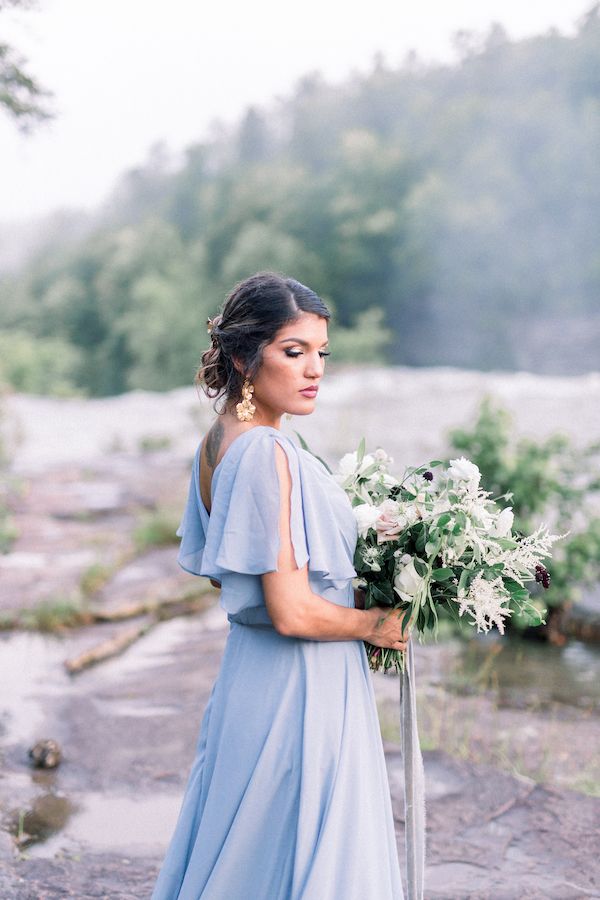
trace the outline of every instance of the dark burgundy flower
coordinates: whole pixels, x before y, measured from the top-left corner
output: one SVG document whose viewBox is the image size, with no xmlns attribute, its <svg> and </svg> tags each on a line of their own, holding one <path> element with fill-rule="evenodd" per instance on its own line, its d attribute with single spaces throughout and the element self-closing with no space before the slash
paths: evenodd
<svg viewBox="0 0 600 900">
<path fill-rule="evenodd" d="M 432 481 L 434 477 L 432 472 L 431 471 L 427 471 L 423 473 L 423 478 L 429 481 Z"/>
</svg>

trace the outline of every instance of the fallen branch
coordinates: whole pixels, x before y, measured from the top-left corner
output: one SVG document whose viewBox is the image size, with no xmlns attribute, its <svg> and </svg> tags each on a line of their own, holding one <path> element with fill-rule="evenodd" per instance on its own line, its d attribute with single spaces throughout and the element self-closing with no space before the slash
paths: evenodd
<svg viewBox="0 0 600 900">
<path fill-rule="evenodd" d="M 69 674 L 75 674 L 89 667 L 119 654 L 145 634 L 159 622 L 182 615 L 188 615 L 203 611 L 212 605 L 213 591 L 207 591 L 200 594 L 185 598 L 171 599 L 166 601 L 132 604 L 107 613 L 105 617 L 95 621 L 116 621 L 136 615 L 147 614 L 146 620 L 120 632 L 115 636 L 99 643 L 75 657 L 65 660 L 64 666 Z"/>
<path fill-rule="evenodd" d="M 93 608 L 89 611 L 93 622 L 111 622 L 134 618 L 147 614 L 155 614 L 162 618 L 167 618 L 171 616 L 162 614 L 172 608 L 183 604 L 185 605 L 207 597 L 214 597 L 214 592 L 208 588 L 201 592 L 186 596 L 161 600 L 144 600 L 133 602 L 109 609 L 103 609 L 99 607 Z"/>
<path fill-rule="evenodd" d="M 155 624 L 156 620 L 152 619 L 143 623 L 129 628 L 114 637 L 100 643 L 75 657 L 65 661 L 64 665 L 69 674 L 75 674 L 92 665 L 121 653 L 136 640 L 147 632 Z"/>
<path fill-rule="evenodd" d="M 528 790 L 521 794 L 513 796 L 507 801 L 484 817 L 483 821 L 487 823 L 503 815 L 508 811 L 512 809 L 516 804 L 520 804 L 526 800 L 537 785 L 535 783 L 530 786 Z"/>
</svg>

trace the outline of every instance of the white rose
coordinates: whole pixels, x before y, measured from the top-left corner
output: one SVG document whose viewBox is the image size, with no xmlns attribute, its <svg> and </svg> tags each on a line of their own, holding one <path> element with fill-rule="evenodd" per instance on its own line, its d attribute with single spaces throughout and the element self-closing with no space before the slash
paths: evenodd
<svg viewBox="0 0 600 900">
<path fill-rule="evenodd" d="M 485 507 L 483 503 L 472 502 L 470 506 L 469 511 L 473 519 L 475 519 L 478 526 L 490 532 L 493 527 L 493 517 L 489 511 Z"/>
<path fill-rule="evenodd" d="M 358 462 L 358 455 L 356 451 L 345 454 L 339 461 L 338 468 L 340 476 L 346 478 L 352 475 L 357 475 L 361 474 L 370 466 L 374 463 L 375 459 L 372 454 L 365 454 L 359 467 Z"/>
<path fill-rule="evenodd" d="M 411 556 L 410 562 L 403 566 L 394 579 L 394 588 L 403 601 L 412 602 L 420 587 L 423 581 L 423 577 L 418 574 L 414 566 L 414 560 Z"/>
<path fill-rule="evenodd" d="M 479 485 L 481 474 L 479 468 L 475 464 L 465 457 L 450 460 L 450 465 L 448 469 L 448 475 L 454 482 L 461 481 L 466 482 L 470 490 L 476 489 Z"/>
<path fill-rule="evenodd" d="M 355 473 L 357 463 L 357 452 L 348 452 L 340 460 L 338 466 L 339 474 L 345 478 Z"/>
<path fill-rule="evenodd" d="M 369 467 L 372 466 L 375 461 L 374 455 L 370 454 L 365 454 L 361 462 L 358 472 L 361 474 Z"/>
<path fill-rule="evenodd" d="M 375 523 L 379 517 L 380 511 L 378 507 L 365 503 L 353 507 L 353 511 L 358 525 L 358 533 L 361 538 L 366 538 L 369 529 L 374 527 Z"/>
<path fill-rule="evenodd" d="M 492 528 L 491 533 L 495 536 L 500 537 L 504 537 L 508 535 L 512 528 L 514 519 L 514 516 L 512 508 L 508 507 L 502 510 L 498 516 Z"/>
</svg>

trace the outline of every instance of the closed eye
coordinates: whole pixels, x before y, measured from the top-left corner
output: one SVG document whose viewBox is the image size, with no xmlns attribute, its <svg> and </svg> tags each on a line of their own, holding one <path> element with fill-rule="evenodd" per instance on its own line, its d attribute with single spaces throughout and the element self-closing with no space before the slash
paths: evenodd
<svg viewBox="0 0 600 900">
<path fill-rule="evenodd" d="M 296 358 L 301 355 L 303 351 L 297 351 L 289 349 L 284 350 L 287 355 L 293 358 Z M 319 356 L 323 357 L 331 355 L 331 351 L 319 351 Z"/>
</svg>

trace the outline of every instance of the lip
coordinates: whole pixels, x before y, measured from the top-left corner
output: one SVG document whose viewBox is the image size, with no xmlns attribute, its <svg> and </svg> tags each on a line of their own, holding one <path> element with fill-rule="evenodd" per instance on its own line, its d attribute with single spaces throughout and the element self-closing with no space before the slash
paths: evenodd
<svg viewBox="0 0 600 900">
<path fill-rule="evenodd" d="M 300 393 L 302 393 L 306 396 L 315 397 L 318 391 L 318 387 L 316 386 L 311 386 L 301 390 Z"/>
</svg>

